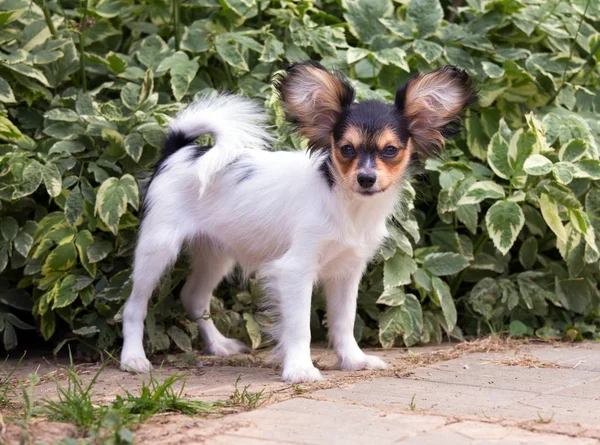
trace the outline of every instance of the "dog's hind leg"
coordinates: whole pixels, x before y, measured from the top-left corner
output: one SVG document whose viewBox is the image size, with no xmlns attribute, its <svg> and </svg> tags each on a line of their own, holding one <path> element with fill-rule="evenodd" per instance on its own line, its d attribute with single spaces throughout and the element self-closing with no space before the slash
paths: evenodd
<svg viewBox="0 0 600 445">
<path fill-rule="evenodd" d="M 208 353 L 219 356 L 226 356 L 239 353 L 247 352 L 248 348 L 245 344 L 237 340 L 228 338 L 222 335 L 209 317 L 211 296 L 214 290 L 221 281 L 232 269 L 235 262 L 217 247 L 206 241 L 200 241 L 193 250 L 192 271 L 181 292 L 181 299 L 189 317 L 197 323 L 200 333 Z"/>
<path fill-rule="evenodd" d="M 121 369 L 134 372 L 149 372 L 152 366 L 146 357 L 143 347 L 143 336 L 144 322 L 147 312 L 147 307 L 153 291 L 159 282 L 164 272 L 176 261 L 184 240 L 183 234 L 172 231 L 167 234 L 150 231 L 142 227 L 136 248 L 132 278 L 133 284 L 132 292 L 126 303 L 123 314 L 123 333 L 124 343 L 121 355 Z"/>
</svg>

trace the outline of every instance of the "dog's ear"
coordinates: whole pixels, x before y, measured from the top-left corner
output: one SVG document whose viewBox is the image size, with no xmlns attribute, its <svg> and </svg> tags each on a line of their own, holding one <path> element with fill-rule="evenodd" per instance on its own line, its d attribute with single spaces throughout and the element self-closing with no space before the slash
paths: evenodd
<svg viewBox="0 0 600 445">
<path fill-rule="evenodd" d="M 310 150 L 315 150 L 328 147 L 330 143 L 330 135 L 344 108 L 352 104 L 354 100 L 354 90 L 347 79 L 340 74 L 330 72 L 317 62 L 311 61 L 289 65 L 285 72 L 274 81 L 289 119 L 296 124 L 301 135 L 308 138 Z"/>
<path fill-rule="evenodd" d="M 447 138 L 459 132 L 458 122 L 462 111 L 467 107 L 477 102 L 477 92 L 468 74 L 464 71 L 452 66 L 446 66 L 427 74 L 420 74 L 407 82 L 398 89 L 395 100 L 395 106 L 402 115 L 411 138 L 419 149 L 425 151 L 429 154 L 438 153 L 443 147 Z"/>
</svg>

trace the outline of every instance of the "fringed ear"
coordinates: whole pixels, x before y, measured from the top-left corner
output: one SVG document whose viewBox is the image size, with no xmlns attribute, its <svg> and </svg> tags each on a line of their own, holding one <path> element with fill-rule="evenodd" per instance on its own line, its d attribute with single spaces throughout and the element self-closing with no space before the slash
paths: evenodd
<svg viewBox="0 0 600 445">
<path fill-rule="evenodd" d="M 301 135 L 309 139 L 309 149 L 315 150 L 330 146 L 330 135 L 344 108 L 352 104 L 354 100 L 354 90 L 347 79 L 338 73 L 331 73 L 318 63 L 313 61 L 290 65 L 282 75 L 275 79 L 275 84 L 289 119 L 296 124 Z"/>
<path fill-rule="evenodd" d="M 446 66 L 427 74 L 420 74 L 399 88 L 395 100 L 396 107 L 404 118 L 409 134 L 418 148 L 431 154 L 438 153 L 443 147 L 447 138 L 459 132 L 460 128 L 457 125 L 462 111 L 467 107 L 477 102 L 477 92 L 468 74 L 464 71 L 452 66 Z"/>
</svg>

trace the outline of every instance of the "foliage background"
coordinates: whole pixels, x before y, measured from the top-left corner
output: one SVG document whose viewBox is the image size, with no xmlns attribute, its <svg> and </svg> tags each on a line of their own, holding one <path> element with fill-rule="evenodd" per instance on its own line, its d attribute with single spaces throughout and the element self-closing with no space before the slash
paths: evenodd
<svg viewBox="0 0 600 445">
<path fill-rule="evenodd" d="M 58 349 L 74 339 L 81 352 L 99 351 L 119 346 L 121 309 L 130 289 L 130 261 L 136 235 L 141 185 L 155 163 L 168 117 L 206 89 L 235 91 L 262 100 L 271 113 L 280 147 L 302 148 L 302 142 L 292 135 L 268 81 L 283 63 L 313 58 L 350 75 L 360 98 L 392 99 L 396 88 L 417 71 L 428 71 L 448 63 L 464 68 L 480 82 L 481 102 L 466 116 L 464 134 L 449 145 L 440 158 L 427 161 L 421 175 L 414 178 L 390 227 L 393 237 L 387 240 L 362 282 L 355 333 L 364 344 L 384 345 L 440 342 L 444 334 L 457 338 L 494 332 L 570 339 L 599 338 L 600 142 L 600 3 L 589 0 L 467 0 L 454 5 L 445 0 L 323 0 L 308 1 L 224 0 L 161 1 L 95 0 L 1 0 L 0 5 L 0 328 L 6 350 L 16 347 L 22 330 L 33 329 Z M 152 301 L 147 322 L 148 351 L 159 352 L 175 348 L 189 352 L 198 336 L 193 323 L 187 321 L 176 297 L 187 272 L 184 259 L 164 281 Z M 257 348 L 263 343 L 259 327 L 266 322 L 256 310 L 257 283 L 241 288 L 233 281 L 221 287 L 212 303 L 216 323 L 225 334 L 243 338 Z M 316 292 L 313 311 L 313 337 L 325 338 L 324 298 Z"/>
</svg>

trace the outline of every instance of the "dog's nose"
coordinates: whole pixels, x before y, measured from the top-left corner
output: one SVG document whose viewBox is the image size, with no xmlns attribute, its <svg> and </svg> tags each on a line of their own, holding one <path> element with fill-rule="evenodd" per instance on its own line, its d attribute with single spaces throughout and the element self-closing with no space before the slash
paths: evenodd
<svg viewBox="0 0 600 445">
<path fill-rule="evenodd" d="M 368 189 L 369 188 L 375 184 L 377 178 L 375 173 L 359 173 L 357 177 L 357 180 L 359 184 L 362 188 Z"/>
</svg>

